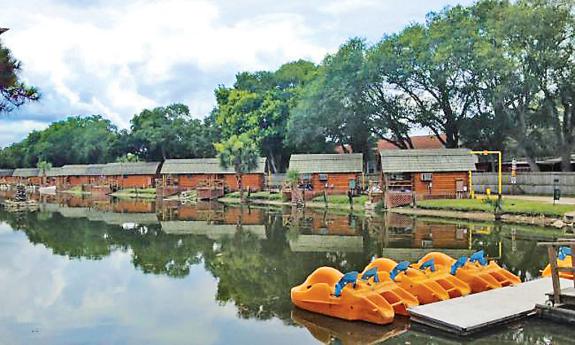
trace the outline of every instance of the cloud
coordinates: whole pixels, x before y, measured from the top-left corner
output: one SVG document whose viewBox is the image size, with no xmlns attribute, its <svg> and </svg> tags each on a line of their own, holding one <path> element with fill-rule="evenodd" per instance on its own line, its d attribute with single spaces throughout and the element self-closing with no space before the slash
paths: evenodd
<svg viewBox="0 0 575 345">
<path fill-rule="evenodd" d="M 286 62 L 302 58 L 318 62 L 329 52 L 333 51 L 350 36 L 363 36 L 374 42 L 385 33 L 395 31 L 413 21 L 422 21 L 427 12 L 440 9 L 446 5 L 470 0 L 426 1 L 420 0 L 399 4 L 392 2 L 369 0 L 319 0 L 315 2 L 300 0 L 270 3 L 263 0 L 232 1 L 228 0 L 161 0 L 94 1 L 56 0 L 20 0 L 17 4 L 8 0 L 0 0 L 2 26 L 10 27 L 10 31 L 2 35 L 3 41 L 23 63 L 23 77 L 27 82 L 40 88 L 43 97 L 40 102 L 22 107 L 8 121 L 33 121 L 44 124 L 73 115 L 101 114 L 120 127 L 127 127 L 132 116 L 145 108 L 183 102 L 189 105 L 194 115 L 200 117 L 206 116 L 215 104 L 213 90 L 220 84 L 231 84 L 236 73 L 243 70 L 274 69 Z M 14 132 L 12 136 L 0 138 L 2 144 L 23 138 L 22 132 Z"/>
<path fill-rule="evenodd" d="M 40 130 L 45 128 L 49 125 L 47 123 L 36 121 L 31 120 L 11 121 L 11 118 L 1 119 L 0 117 L 0 148 L 8 145 L 12 143 L 15 137 L 24 137 L 30 132 L 34 130 Z"/>
</svg>

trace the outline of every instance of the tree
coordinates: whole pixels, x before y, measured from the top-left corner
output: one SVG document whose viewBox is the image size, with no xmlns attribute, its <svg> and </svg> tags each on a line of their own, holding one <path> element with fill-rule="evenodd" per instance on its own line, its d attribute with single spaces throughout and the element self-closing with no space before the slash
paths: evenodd
<svg viewBox="0 0 575 345">
<path fill-rule="evenodd" d="M 430 129 L 447 148 L 458 147 L 461 135 L 461 129 L 467 119 L 474 116 L 478 84 L 477 75 L 471 73 L 474 61 L 472 53 L 480 42 L 476 24 L 469 8 L 457 6 L 438 13 L 430 13 L 426 24 L 413 24 L 397 34 L 388 36 L 371 49 L 370 54 L 371 61 L 375 66 L 371 68 L 377 72 L 379 89 L 386 88 L 395 95 L 402 95 L 400 99 L 407 103 L 414 112 L 414 122 L 421 127 Z"/>
<path fill-rule="evenodd" d="M 482 127 L 502 126 L 493 138 L 508 137 L 506 151 L 516 151 L 527 159 L 533 172 L 538 170 L 535 158 L 559 152 L 562 158 L 562 168 L 567 171 L 571 169 L 570 157 L 575 145 L 575 122 L 573 114 L 574 80 L 573 82 L 574 40 L 573 36 L 574 28 L 573 3 L 547 0 L 526 0 L 512 4 L 508 2 L 481 1 L 473 9 L 485 42 L 483 49 L 475 51 L 476 73 L 481 76 L 482 86 L 481 91 L 486 111 L 494 115 Z"/>
<path fill-rule="evenodd" d="M 276 72 L 261 71 L 253 73 L 243 72 L 236 75 L 236 81 L 232 88 L 221 86 L 215 91 L 217 106 L 214 112 L 216 123 L 221 128 L 223 140 L 227 139 L 234 135 L 247 134 L 254 140 L 261 154 L 267 156 L 272 171 L 282 170 L 286 167 L 293 149 L 286 140 L 286 130 L 291 108 L 295 105 L 295 100 L 304 85 L 314 78 L 317 68 L 313 63 L 303 60 L 283 64 Z"/>
<path fill-rule="evenodd" d="M 323 61 L 317 77 L 305 87 L 297 105 L 292 112 L 288 125 L 289 137 L 295 147 L 319 140 L 324 145 L 326 142 L 341 146 L 345 151 L 348 146 L 352 147 L 354 152 L 364 153 L 365 158 L 369 156 L 371 145 L 372 121 L 363 98 L 366 86 L 364 67 L 366 46 L 363 40 L 355 38 L 350 40 L 340 47 L 335 54 L 327 56 Z"/>
<path fill-rule="evenodd" d="M 130 152 L 150 161 L 155 161 L 173 158 L 185 158 L 212 157 L 215 153 L 212 143 L 218 140 L 217 133 L 208 121 L 203 122 L 191 117 L 188 106 L 181 104 L 173 104 L 166 107 L 158 107 L 150 110 L 146 109 L 134 116 L 131 120 L 131 133 L 127 133 L 121 138 L 126 153 Z"/>
<path fill-rule="evenodd" d="M 57 166 L 68 164 L 106 163 L 114 159 L 111 149 L 117 137 L 117 129 L 110 121 L 99 115 L 70 117 L 64 120 L 52 123 L 49 127 L 41 131 L 32 131 L 22 142 L 14 144 L 2 150 L 0 158 L 5 157 L 0 163 L 9 167 L 28 167 L 35 166 L 42 160 L 48 161 Z"/>
<path fill-rule="evenodd" d="M 39 161 L 37 165 L 37 167 L 39 170 L 40 175 L 42 178 L 42 183 L 45 184 L 46 184 L 46 177 L 48 172 L 52 169 L 52 165 L 50 162 L 44 161 Z"/>
<path fill-rule="evenodd" d="M 21 70 L 22 64 L 12 56 L 10 50 L 4 47 L 0 41 L 0 114 L 9 112 L 29 101 L 36 101 L 41 97 L 37 89 L 29 86 L 18 79 L 18 74 Z"/>
<path fill-rule="evenodd" d="M 218 153 L 218 157 L 220 161 L 220 165 L 225 168 L 233 168 L 236 175 L 241 200 L 244 200 L 244 193 L 242 181 L 243 174 L 248 173 L 254 170 L 258 167 L 259 161 L 258 149 L 248 135 L 244 134 L 238 136 L 234 135 L 227 140 L 214 145 Z"/>
<path fill-rule="evenodd" d="M 126 154 L 117 158 L 116 161 L 117 162 L 123 163 L 138 162 L 140 161 L 140 158 L 136 155 L 132 153 L 126 153 Z"/>
</svg>

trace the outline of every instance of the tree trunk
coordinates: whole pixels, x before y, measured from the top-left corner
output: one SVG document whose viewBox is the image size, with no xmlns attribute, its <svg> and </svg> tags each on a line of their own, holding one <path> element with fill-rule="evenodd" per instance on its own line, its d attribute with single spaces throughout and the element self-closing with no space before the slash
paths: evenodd
<svg viewBox="0 0 575 345">
<path fill-rule="evenodd" d="M 538 172 L 540 171 L 539 167 L 536 163 L 535 159 L 528 154 L 527 154 L 525 158 L 529 166 L 531 171 L 534 172 Z"/>
<path fill-rule="evenodd" d="M 565 172 L 569 172 L 573 171 L 571 161 L 571 150 L 568 149 L 570 148 L 563 148 L 561 151 L 561 171 Z"/>
<path fill-rule="evenodd" d="M 243 187 L 242 180 L 242 175 L 240 174 L 236 174 L 236 176 L 238 188 L 240 192 L 240 198 L 241 202 L 244 202 L 245 200 Z"/>
</svg>

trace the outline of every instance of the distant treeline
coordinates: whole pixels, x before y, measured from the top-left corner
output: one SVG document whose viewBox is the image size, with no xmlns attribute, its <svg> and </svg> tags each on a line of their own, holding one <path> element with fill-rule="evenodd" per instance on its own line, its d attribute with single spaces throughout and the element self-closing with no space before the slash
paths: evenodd
<svg viewBox="0 0 575 345">
<path fill-rule="evenodd" d="M 517 2 L 485 0 L 468 7 L 458 6 L 428 14 L 425 24 L 411 24 L 400 32 L 385 36 L 373 46 L 358 38 L 351 39 L 317 65 L 303 60 L 285 64 L 276 71 L 244 72 L 238 74 L 232 87 L 219 86 L 215 91 L 217 106 L 205 120 L 192 120 L 186 105 L 175 105 L 143 111 L 132 119 L 130 130 L 119 131 L 108 121 L 99 116 L 70 118 L 53 124 L 44 131 L 33 132 L 23 141 L 0 151 L 0 164 L 5 167 L 32 166 L 43 159 L 57 165 L 75 163 L 97 163 L 136 157 L 146 160 L 188 157 L 207 157 L 216 155 L 212 144 L 237 136 L 250 137 L 275 170 L 284 169 L 292 152 L 332 152 L 335 145 L 365 154 L 367 162 L 377 139 L 386 140 L 403 149 L 413 148 L 408 134 L 420 129 L 434 134 L 449 148 L 463 146 L 471 148 L 504 150 L 509 157 L 525 157 L 533 170 L 537 170 L 536 157 L 562 156 L 564 170 L 570 170 L 569 159 L 575 148 L 575 4 L 569 0 L 525 0 Z"/>
</svg>

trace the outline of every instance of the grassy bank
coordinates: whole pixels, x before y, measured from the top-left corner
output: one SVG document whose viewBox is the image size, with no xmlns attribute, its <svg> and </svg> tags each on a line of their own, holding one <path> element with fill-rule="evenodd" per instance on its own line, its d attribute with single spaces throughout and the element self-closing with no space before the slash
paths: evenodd
<svg viewBox="0 0 575 345">
<path fill-rule="evenodd" d="M 284 200 L 281 193 L 258 192 L 256 193 L 251 193 L 249 200 L 255 204 L 259 204 L 281 206 L 291 206 L 291 202 Z M 346 195 L 330 195 L 328 198 L 328 203 L 327 207 L 330 209 L 346 210 L 350 210 L 348 198 Z M 219 201 L 226 203 L 231 203 L 235 204 L 240 203 L 240 197 L 239 192 L 225 194 L 225 197 L 219 199 Z M 325 204 L 323 196 L 319 196 L 310 201 L 306 202 L 306 207 L 315 208 L 325 208 Z M 365 203 L 367 200 L 367 196 L 364 195 L 355 197 L 353 207 L 355 211 L 362 210 L 363 212 Z"/>
<path fill-rule="evenodd" d="M 127 189 L 123 189 L 113 193 L 111 195 L 116 197 L 123 198 L 134 198 L 151 199 L 155 199 L 157 195 L 156 194 L 156 189 L 154 188 L 136 189 L 138 188 L 129 188 Z"/>
<path fill-rule="evenodd" d="M 62 193 L 66 193 L 76 195 L 87 195 L 91 194 L 91 193 L 87 191 L 83 191 L 81 186 L 75 186 L 67 190 L 62 191 Z"/>
<path fill-rule="evenodd" d="M 339 205 L 349 205 L 349 200 L 347 195 L 328 195 L 327 200 L 328 204 Z M 353 202 L 354 206 L 359 206 L 363 207 L 367 201 L 367 196 L 365 195 L 353 196 Z M 324 203 L 324 196 L 318 196 L 313 199 L 312 202 L 317 203 Z"/>
<path fill-rule="evenodd" d="M 554 205 L 550 203 L 538 201 L 524 200 L 509 198 L 504 198 L 502 205 L 502 212 L 510 214 L 535 216 L 542 215 L 550 217 L 561 217 L 567 212 L 575 211 L 575 205 L 558 204 Z M 493 205 L 489 203 L 484 199 L 439 199 L 437 200 L 430 200 L 420 201 L 416 204 L 419 208 L 441 210 L 468 211 L 476 211 L 493 213 L 494 209 Z"/>
<path fill-rule="evenodd" d="M 278 201 L 282 201 L 282 194 L 280 193 L 273 193 L 267 192 L 261 191 L 263 192 L 252 192 L 249 197 L 250 200 L 263 200 Z M 234 193 L 229 193 L 224 196 L 227 198 L 238 199 L 239 201 L 240 197 L 240 192 L 232 192 Z M 247 198 L 248 194 L 247 192 L 244 192 L 244 196 Z"/>
</svg>

